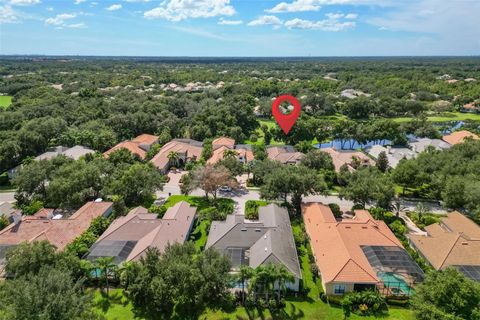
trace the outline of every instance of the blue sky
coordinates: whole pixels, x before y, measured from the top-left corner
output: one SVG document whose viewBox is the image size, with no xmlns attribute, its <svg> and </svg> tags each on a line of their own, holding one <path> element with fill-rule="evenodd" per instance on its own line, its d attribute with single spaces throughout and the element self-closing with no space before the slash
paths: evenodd
<svg viewBox="0 0 480 320">
<path fill-rule="evenodd" d="M 98 55 L 179 56 L 364 56 L 403 55 L 480 55 L 480 0 L 162 0 L 118 0 L 114 1 L 90 0 L 0 0 L 0 54 Z"/>
</svg>

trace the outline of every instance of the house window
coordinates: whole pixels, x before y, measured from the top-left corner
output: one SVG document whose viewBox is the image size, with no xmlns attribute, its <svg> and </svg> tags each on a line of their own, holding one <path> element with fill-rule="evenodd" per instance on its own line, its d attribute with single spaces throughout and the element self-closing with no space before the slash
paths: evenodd
<svg viewBox="0 0 480 320">
<path fill-rule="evenodd" d="M 345 285 L 341 284 L 342 285 L 335 285 L 334 288 L 334 294 L 344 294 L 345 292 Z"/>
</svg>

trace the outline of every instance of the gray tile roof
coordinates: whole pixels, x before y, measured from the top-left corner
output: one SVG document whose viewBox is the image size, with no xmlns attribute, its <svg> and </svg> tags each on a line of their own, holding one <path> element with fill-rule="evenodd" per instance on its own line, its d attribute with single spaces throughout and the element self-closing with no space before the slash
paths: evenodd
<svg viewBox="0 0 480 320">
<path fill-rule="evenodd" d="M 301 279 L 301 272 L 289 218 L 287 210 L 276 205 L 272 204 L 259 209 L 259 222 L 244 222 L 244 215 L 228 215 L 226 221 L 214 221 L 211 226 L 206 248 L 213 247 L 226 254 L 230 248 L 240 248 L 244 249 L 247 256 L 245 260 L 250 266 L 254 268 L 267 263 L 272 263 L 283 264 L 297 278 Z"/>
</svg>

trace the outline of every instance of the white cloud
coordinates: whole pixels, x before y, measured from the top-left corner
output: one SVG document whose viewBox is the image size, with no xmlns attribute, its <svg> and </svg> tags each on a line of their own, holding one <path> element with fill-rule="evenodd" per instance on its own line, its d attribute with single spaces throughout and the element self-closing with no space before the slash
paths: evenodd
<svg viewBox="0 0 480 320">
<path fill-rule="evenodd" d="M 263 15 L 252 21 L 247 24 L 248 26 L 252 26 L 269 25 L 279 26 L 283 23 L 282 22 L 278 17 L 270 15 Z"/>
<path fill-rule="evenodd" d="M 395 1 L 389 0 L 294 0 L 291 2 L 280 2 L 272 8 L 264 11 L 271 13 L 295 12 L 316 11 L 320 10 L 321 6 L 334 5 L 366 5 L 385 6 L 389 6 L 395 3 Z"/>
<path fill-rule="evenodd" d="M 320 1 L 316 0 L 296 0 L 290 3 L 282 2 L 272 8 L 265 11 L 271 13 L 292 12 L 313 11 L 317 11 L 321 8 L 319 4 Z"/>
<path fill-rule="evenodd" d="M 77 15 L 74 13 L 70 14 L 68 13 L 62 13 L 64 14 L 59 14 L 52 18 L 49 18 L 45 20 L 45 23 L 48 25 L 61 26 L 65 24 L 65 20 L 67 20 L 75 18 Z"/>
<path fill-rule="evenodd" d="M 149 2 L 152 0 L 123 0 L 126 2 L 132 3 L 139 2 Z"/>
<path fill-rule="evenodd" d="M 54 11 L 54 8 L 52 7 L 49 7 L 45 10 L 52 12 L 50 11 Z"/>
<path fill-rule="evenodd" d="M 239 25 L 243 23 L 243 21 L 241 20 L 227 20 L 221 17 L 218 22 L 219 25 Z"/>
<path fill-rule="evenodd" d="M 350 13 L 345 15 L 345 19 L 349 19 L 354 20 L 358 18 L 358 14 Z"/>
<path fill-rule="evenodd" d="M 106 8 L 105 9 L 109 11 L 114 11 L 119 10 L 123 7 L 122 6 L 121 4 L 114 4 Z"/>
<path fill-rule="evenodd" d="M 354 28 L 357 24 L 353 21 L 340 21 L 341 18 L 346 18 L 346 15 L 339 13 L 330 13 L 326 15 L 328 19 L 316 21 L 306 20 L 296 18 L 285 22 L 285 26 L 289 29 L 304 29 L 313 30 L 330 31 L 335 32 L 345 30 L 350 28 Z"/>
<path fill-rule="evenodd" d="M 166 0 L 161 3 L 160 6 L 151 10 L 144 12 L 144 17 L 150 19 L 166 19 L 172 21 L 179 21 L 190 18 L 207 18 L 219 16 L 230 16 L 236 13 L 233 6 L 229 5 L 230 0 Z"/>
<path fill-rule="evenodd" d="M 81 22 L 81 23 L 72 24 L 66 25 L 66 27 L 71 28 L 85 28 L 87 27 L 85 23 Z"/>
<path fill-rule="evenodd" d="M 86 0 L 75 0 L 74 3 L 76 5 L 78 5 L 82 3 L 88 1 Z"/>
<path fill-rule="evenodd" d="M 9 6 L 7 5 L 5 6 L 0 6 L 0 23 L 16 23 L 20 22 L 18 13 Z"/>
<path fill-rule="evenodd" d="M 28 6 L 38 4 L 42 2 L 39 0 L 10 0 L 10 4 L 12 5 L 23 6 Z"/>
<path fill-rule="evenodd" d="M 62 13 L 64 14 L 59 14 L 52 18 L 49 18 L 45 20 L 45 24 L 49 25 L 54 26 L 59 29 L 66 28 L 85 28 L 87 27 L 85 23 L 81 22 L 77 23 L 68 24 L 67 21 L 75 18 L 79 15 L 86 15 L 82 13 L 76 14 L 78 13 Z"/>
</svg>

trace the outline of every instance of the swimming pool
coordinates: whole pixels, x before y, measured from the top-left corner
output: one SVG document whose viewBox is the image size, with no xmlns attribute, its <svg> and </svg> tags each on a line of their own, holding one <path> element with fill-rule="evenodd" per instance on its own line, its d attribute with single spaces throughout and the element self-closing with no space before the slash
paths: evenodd
<svg viewBox="0 0 480 320">
<path fill-rule="evenodd" d="M 390 289 L 393 293 L 398 294 L 409 295 L 413 292 L 411 288 L 406 282 L 404 278 L 400 275 L 392 272 L 380 272 L 376 275 L 383 281 L 385 287 Z"/>
</svg>

